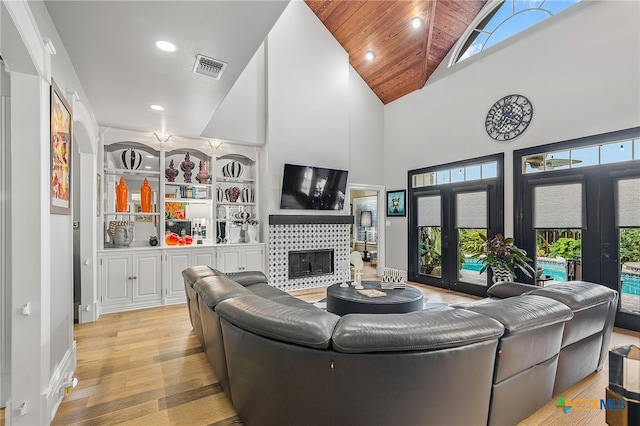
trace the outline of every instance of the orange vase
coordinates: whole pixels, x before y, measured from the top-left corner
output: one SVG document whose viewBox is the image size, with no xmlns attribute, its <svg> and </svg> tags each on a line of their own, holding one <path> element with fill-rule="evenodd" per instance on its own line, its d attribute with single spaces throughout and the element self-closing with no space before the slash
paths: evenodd
<svg viewBox="0 0 640 426">
<path fill-rule="evenodd" d="M 128 191 L 128 187 L 126 185 L 123 177 L 121 177 L 119 183 L 116 187 L 116 212 L 127 212 Z"/>
<path fill-rule="evenodd" d="M 141 212 L 151 212 L 151 196 L 152 190 L 148 183 L 148 181 L 145 177 L 143 184 L 140 188 L 141 206 Z"/>
</svg>

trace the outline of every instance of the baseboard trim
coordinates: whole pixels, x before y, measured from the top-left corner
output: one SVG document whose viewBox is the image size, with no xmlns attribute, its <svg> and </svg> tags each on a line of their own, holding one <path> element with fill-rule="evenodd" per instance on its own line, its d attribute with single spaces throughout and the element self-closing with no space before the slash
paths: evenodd
<svg viewBox="0 0 640 426">
<path fill-rule="evenodd" d="M 66 383 L 68 383 L 72 380 L 77 364 L 76 340 L 74 340 L 71 347 L 67 351 L 50 378 L 49 385 L 42 394 L 42 406 L 46 407 L 51 416 L 49 422 L 53 420 L 65 394 Z"/>
</svg>

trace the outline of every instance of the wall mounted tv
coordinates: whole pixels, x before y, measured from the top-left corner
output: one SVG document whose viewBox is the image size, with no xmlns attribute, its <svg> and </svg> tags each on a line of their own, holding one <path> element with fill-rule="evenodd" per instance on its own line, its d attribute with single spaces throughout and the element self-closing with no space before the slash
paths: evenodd
<svg viewBox="0 0 640 426">
<path fill-rule="evenodd" d="M 300 165 L 284 164 L 283 182 L 280 209 L 318 210 L 343 210 L 346 190 L 348 171 Z"/>
</svg>

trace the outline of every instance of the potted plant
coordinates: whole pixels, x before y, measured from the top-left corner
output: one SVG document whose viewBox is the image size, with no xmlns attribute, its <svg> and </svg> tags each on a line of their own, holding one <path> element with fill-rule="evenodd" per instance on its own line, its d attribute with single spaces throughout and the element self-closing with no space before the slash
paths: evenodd
<svg viewBox="0 0 640 426">
<path fill-rule="evenodd" d="M 527 255 L 526 251 L 515 246 L 514 242 L 514 238 L 505 238 L 500 232 L 490 240 L 483 233 L 479 234 L 483 241 L 483 248 L 482 252 L 472 257 L 480 259 L 484 264 L 479 273 L 485 272 L 490 267 L 493 273 L 493 281 L 513 281 L 516 274 L 516 269 L 520 270 L 529 277 L 532 277 L 535 272 L 533 268 L 528 262 L 533 261 Z"/>
<path fill-rule="evenodd" d="M 431 274 L 435 268 L 441 266 L 441 244 L 439 228 L 425 227 L 420 228 L 419 240 L 420 272 L 426 274 Z"/>
</svg>

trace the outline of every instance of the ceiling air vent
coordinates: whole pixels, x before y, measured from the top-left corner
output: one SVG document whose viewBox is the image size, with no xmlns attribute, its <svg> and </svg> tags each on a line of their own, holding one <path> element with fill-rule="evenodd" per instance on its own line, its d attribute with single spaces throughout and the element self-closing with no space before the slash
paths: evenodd
<svg viewBox="0 0 640 426">
<path fill-rule="evenodd" d="M 219 80 L 221 76 L 227 65 L 227 64 L 221 61 L 201 55 L 197 55 L 193 70 L 194 73 L 206 76 L 214 79 Z"/>
</svg>

